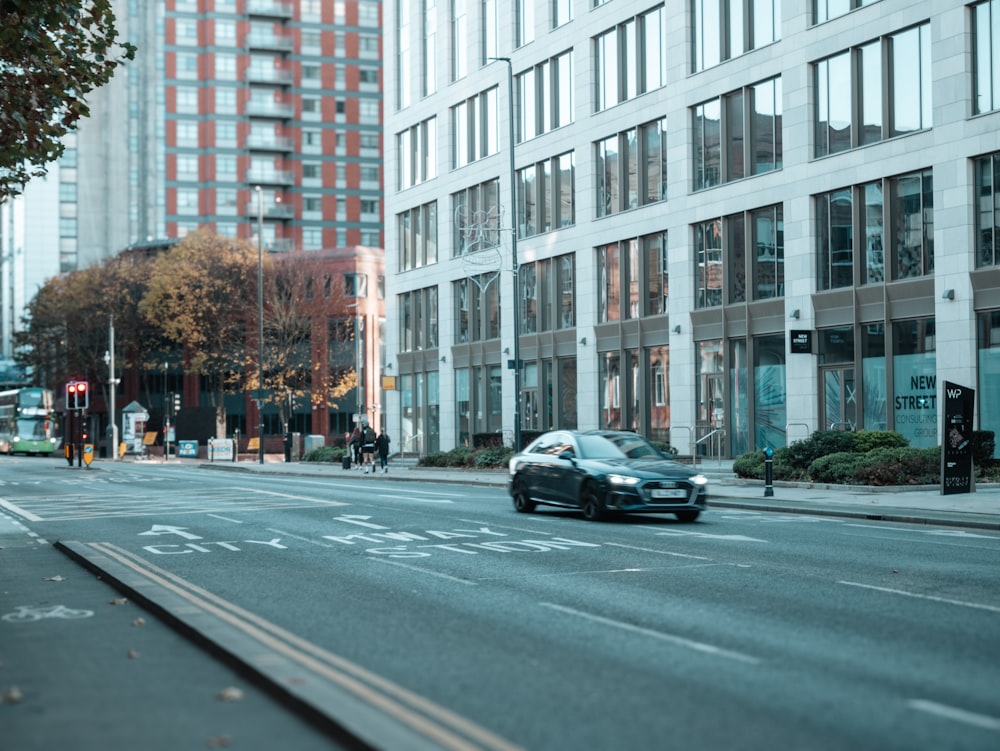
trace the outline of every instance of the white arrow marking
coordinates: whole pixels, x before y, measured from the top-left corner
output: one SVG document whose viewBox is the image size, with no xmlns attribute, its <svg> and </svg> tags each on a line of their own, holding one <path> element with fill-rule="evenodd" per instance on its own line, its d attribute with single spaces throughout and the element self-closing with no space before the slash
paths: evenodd
<svg viewBox="0 0 1000 751">
<path fill-rule="evenodd" d="M 153 525 L 149 531 L 138 533 L 141 536 L 154 536 L 170 534 L 175 534 L 190 540 L 203 539 L 202 537 L 185 531 L 188 528 L 162 525 Z"/>
<path fill-rule="evenodd" d="M 963 531 L 951 530 L 935 530 L 933 531 L 928 531 L 927 534 L 932 535 L 969 538 L 990 539 L 995 539 L 988 535 L 982 535 Z"/>
<path fill-rule="evenodd" d="M 375 529 L 391 529 L 387 527 L 365 521 L 371 518 L 370 516 L 351 515 L 334 517 L 338 520 L 365 527 Z"/>
</svg>

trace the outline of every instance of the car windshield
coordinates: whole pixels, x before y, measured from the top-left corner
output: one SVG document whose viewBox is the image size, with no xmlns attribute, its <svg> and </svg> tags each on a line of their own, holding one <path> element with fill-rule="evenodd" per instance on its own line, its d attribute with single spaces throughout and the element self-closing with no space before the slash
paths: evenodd
<svg viewBox="0 0 1000 751">
<path fill-rule="evenodd" d="M 663 459 L 657 449 L 640 436 L 632 434 L 614 435 L 616 436 L 594 435 L 579 435 L 579 443 L 582 455 L 589 459 L 621 459 L 625 458 L 636 459 Z"/>
</svg>

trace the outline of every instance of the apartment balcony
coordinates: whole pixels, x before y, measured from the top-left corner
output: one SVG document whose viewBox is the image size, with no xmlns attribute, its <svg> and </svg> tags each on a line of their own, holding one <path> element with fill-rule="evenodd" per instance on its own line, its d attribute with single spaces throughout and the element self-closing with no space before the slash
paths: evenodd
<svg viewBox="0 0 1000 751">
<path fill-rule="evenodd" d="M 292 171 L 271 169 L 249 169 L 245 175 L 245 182 L 251 185 L 294 185 L 294 174 Z"/>
<path fill-rule="evenodd" d="M 274 219 L 287 220 L 294 219 L 295 215 L 294 207 L 287 204 L 276 204 L 272 203 L 263 207 L 263 218 L 268 219 Z M 246 217 L 253 219 L 258 216 L 258 206 L 256 201 L 252 201 L 246 204 Z"/>
<path fill-rule="evenodd" d="M 265 17 L 289 19 L 293 17 L 293 10 L 292 3 L 279 0 L 248 0 L 246 8 L 248 15 Z"/>
<path fill-rule="evenodd" d="M 256 135 L 252 134 L 247 137 L 246 145 L 248 149 L 258 151 L 284 152 L 286 153 L 294 150 L 294 142 L 292 138 L 285 137 Z"/>
<path fill-rule="evenodd" d="M 294 48 L 294 39 L 289 35 L 261 32 L 251 32 L 246 38 L 246 45 L 251 50 L 263 50 L 283 52 L 291 52 Z"/>
<path fill-rule="evenodd" d="M 291 71 L 274 67 L 268 68 L 257 66 L 249 66 L 247 69 L 247 79 L 250 83 L 279 85 L 286 86 L 293 84 L 293 75 Z"/>
<path fill-rule="evenodd" d="M 267 99 L 251 99 L 246 106 L 246 114 L 252 117 L 260 117 L 284 119 L 291 119 L 294 115 L 294 105 Z"/>
<path fill-rule="evenodd" d="M 293 240 L 290 238 L 275 238 L 264 243 L 264 249 L 270 252 L 290 252 L 294 250 Z"/>
</svg>

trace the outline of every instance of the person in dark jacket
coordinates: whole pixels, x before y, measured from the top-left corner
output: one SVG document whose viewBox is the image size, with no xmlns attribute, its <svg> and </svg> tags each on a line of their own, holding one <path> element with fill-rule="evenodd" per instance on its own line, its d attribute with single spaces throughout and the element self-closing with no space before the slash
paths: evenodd
<svg viewBox="0 0 1000 751">
<path fill-rule="evenodd" d="M 351 436 L 350 446 L 354 457 L 355 464 L 360 468 L 362 464 L 362 436 L 360 428 L 356 427 Z"/>
<path fill-rule="evenodd" d="M 388 467 L 388 463 L 389 447 L 391 440 L 387 434 L 383 426 L 376 440 L 376 446 L 380 463 L 383 473 L 387 473 Z"/>
</svg>

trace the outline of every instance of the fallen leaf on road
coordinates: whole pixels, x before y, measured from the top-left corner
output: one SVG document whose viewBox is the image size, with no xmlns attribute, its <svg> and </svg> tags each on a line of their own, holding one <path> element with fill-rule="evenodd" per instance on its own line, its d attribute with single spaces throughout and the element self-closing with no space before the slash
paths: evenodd
<svg viewBox="0 0 1000 751">
<path fill-rule="evenodd" d="M 43 580 L 48 581 L 61 582 L 67 580 L 63 577 L 58 575 L 57 576 L 44 578 L 46 579 Z"/>
<path fill-rule="evenodd" d="M 23 698 L 23 694 L 17 686 L 12 686 L 0 699 L 9 703 L 19 703 Z"/>
<path fill-rule="evenodd" d="M 128 603 L 128 598 L 116 598 L 108 602 L 114 606 L 124 605 Z"/>
<path fill-rule="evenodd" d="M 223 701 L 239 701 L 244 698 L 244 694 L 241 689 L 234 687 L 227 687 L 220 692 L 216 697 Z"/>
<path fill-rule="evenodd" d="M 142 626 L 146 623 L 144 619 L 140 617 L 140 618 L 135 619 L 132 623 L 133 626 Z"/>
<path fill-rule="evenodd" d="M 139 654 L 136 650 L 132 649 L 129 649 L 127 655 L 129 659 L 134 659 L 138 658 Z"/>
</svg>

